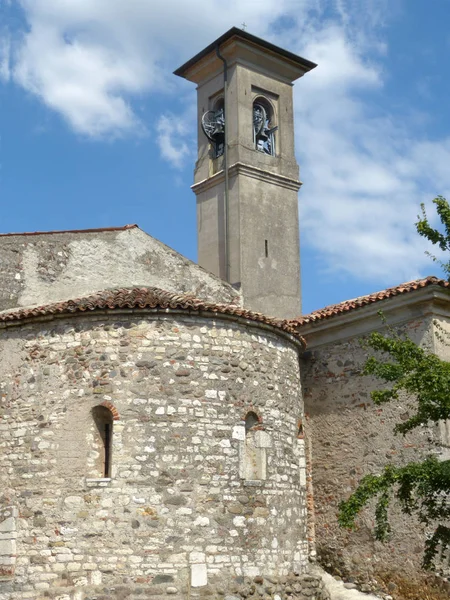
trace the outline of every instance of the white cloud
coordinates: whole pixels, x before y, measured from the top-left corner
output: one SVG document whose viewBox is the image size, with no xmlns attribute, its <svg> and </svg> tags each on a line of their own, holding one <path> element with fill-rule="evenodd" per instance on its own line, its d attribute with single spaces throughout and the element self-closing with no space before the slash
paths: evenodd
<svg viewBox="0 0 450 600">
<path fill-rule="evenodd" d="M 190 123 L 168 112 L 160 117 L 157 124 L 157 141 L 162 156 L 176 168 L 180 168 L 184 166 L 185 160 L 188 156 L 193 157 L 193 153 L 184 137 L 191 128 Z"/>
<path fill-rule="evenodd" d="M 0 81 L 8 81 L 10 76 L 10 68 L 9 64 L 10 58 L 10 41 L 8 35 L 3 35 L 5 36 L 0 36 Z"/>
<path fill-rule="evenodd" d="M 10 0 L 0 0 L 0 82 L 7 82 L 10 77 L 10 65 L 11 43 L 11 35 L 7 28 L 4 25 L 2 17 L 3 13 L 10 4 Z"/>
<path fill-rule="evenodd" d="M 450 189 L 449 161 L 450 157 L 450 140 L 425 141 L 408 134 L 407 121 L 397 122 L 388 114 L 378 112 L 357 92 L 383 88 L 383 74 L 380 68 L 364 59 L 364 47 L 350 43 L 344 29 L 332 25 L 328 30 L 312 33 L 305 49 L 306 55 L 318 60 L 320 66 L 297 83 L 296 98 L 297 141 L 304 184 L 299 196 L 304 240 L 319 256 L 326 272 L 346 274 L 361 279 L 374 280 L 380 285 L 387 285 L 433 271 L 433 267 L 424 253 L 427 243 L 417 235 L 414 226 L 420 203 Z"/>
<path fill-rule="evenodd" d="M 28 26 L 14 54 L 13 76 L 15 81 L 63 116 L 75 132 L 92 137 L 116 136 L 139 131 L 143 126 L 132 107 L 132 100 L 143 93 L 158 91 L 169 91 L 178 85 L 170 73 L 192 50 L 208 43 L 236 23 L 251 22 L 253 32 L 263 32 L 271 20 L 294 9 L 301 14 L 310 0 L 261 0 L 257 3 L 230 0 L 224 12 L 222 0 L 170 0 L 158 3 L 152 0 L 20 0 Z"/>
</svg>

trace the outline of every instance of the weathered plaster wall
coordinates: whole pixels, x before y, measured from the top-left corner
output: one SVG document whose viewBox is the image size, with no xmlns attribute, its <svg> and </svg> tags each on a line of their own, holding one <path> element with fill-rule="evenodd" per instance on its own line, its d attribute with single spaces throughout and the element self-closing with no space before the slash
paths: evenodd
<svg viewBox="0 0 450 600">
<path fill-rule="evenodd" d="M 307 561 L 304 452 L 302 440 L 297 440 L 298 420 L 302 415 L 297 347 L 280 335 L 234 322 L 130 311 L 126 314 L 90 315 L 39 322 L 3 329 L 0 334 L 1 439 L 0 506 L 17 508 L 15 574 L 0 582 L 0 599 L 16 600 L 47 597 L 68 600 L 152 597 L 182 599 L 244 593 L 249 586 L 275 594 L 289 586 L 298 599 L 304 586 L 309 597 L 320 598 L 318 584 L 284 579 L 292 569 L 303 572 Z M 267 480 L 247 482 L 239 477 L 245 434 L 242 420 L 250 409 L 261 418 L 256 430 L 264 434 L 267 459 Z M 92 408 L 104 402 L 114 406 L 114 414 L 111 481 L 104 480 L 96 465 L 95 428 L 91 415 Z"/>
<path fill-rule="evenodd" d="M 179 293 L 191 292 L 197 297 L 216 302 L 241 302 L 238 293 L 230 286 L 136 227 L 118 231 L 103 231 L 15 236 L 0 236 L 0 311 L 20 306 L 37 305 L 76 297 L 104 289 L 137 286 L 153 286 Z"/>
<path fill-rule="evenodd" d="M 450 361 L 450 317 L 447 317 L 440 315 L 433 318 L 434 338 L 434 352 L 443 360 Z"/>
<path fill-rule="evenodd" d="M 411 406 L 406 399 L 379 407 L 371 401 L 370 392 L 383 383 L 361 375 L 362 367 L 370 351 L 361 346 L 361 336 L 351 338 L 352 330 L 349 326 L 333 341 L 315 346 L 313 333 L 306 337 L 310 351 L 305 355 L 303 373 L 305 407 L 312 446 L 312 463 L 317 551 L 322 562 L 334 567 L 344 575 L 366 579 L 380 570 L 400 569 L 402 573 L 416 572 L 423 554 L 424 530 L 413 518 L 402 515 L 394 503 L 390 512 L 394 532 L 388 544 L 377 543 L 373 537 L 373 507 L 364 511 L 358 521 L 356 532 L 348 532 L 337 526 L 338 503 L 349 495 L 364 474 L 380 472 L 384 465 L 391 461 L 395 464 L 419 459 L 422 454 L 437 449 L 432 442 L 433 431 L 423 428 L 405 436 L 393 434 L 393 426 L 411 415 Z M 432 316 L 412 320 L 398 329 L 431 351 L 434 346 Z"/>
</svg>

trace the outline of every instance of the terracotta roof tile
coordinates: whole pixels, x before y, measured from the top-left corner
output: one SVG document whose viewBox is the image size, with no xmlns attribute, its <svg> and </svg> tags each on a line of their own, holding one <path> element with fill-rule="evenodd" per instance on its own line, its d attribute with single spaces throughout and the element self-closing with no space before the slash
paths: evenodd
<svg viewBox="0 0 450 600">
<path fill-rule="evenodd" d="M 152 287 L 145 287 L 141 288 L 125 288 L 100 291 L 91 295 L 41 306 L 9 310 L 0 313 L 0 323 L 6 323 L 15 322 L 35 317 L 90 312 L 97 310 L 132 309 L 159 309 L 164 311 L 177 310 L 184 310 L 197 313 L 206 312 L 234 316 L 255 322 L 269 325 L 295 336 L 305 346 L 304 340 L 289 321 L 270 317 L 230 304 L 216 304 L 198 299 L 190 294 L 177 294 Z"/>
<path fill-rule="evenodd" d="M 322 309 L 313 312 L 307 315 L 301 316 L 291 320 L 290 323 L 296 327 L 330 318 L 341 314 L 361 308 L 367 305 L 421 289 L 432 285 L 436 285 L 446 289 L 450 288 L 450 284 L 448 281 L 432 276 L 404 283 L 397 286 L 374 293 L 349 300 L 333 305 L 328 306 Z"/>
<path fill-rule="evenodd" d="M 118 231 L 122 231 L 135 228 L 139 228 L 137 224 L 127 224 L 129 225 L 115 227 L 95 228 L 75 230 L 66 230 L 44 231 L 29 232 L 9 233 L 0 233 L 0 237 L 21 236 L 51 235 L 52 234 L 79 233 L 90 233 L 99 232 Z"/>
</svg>

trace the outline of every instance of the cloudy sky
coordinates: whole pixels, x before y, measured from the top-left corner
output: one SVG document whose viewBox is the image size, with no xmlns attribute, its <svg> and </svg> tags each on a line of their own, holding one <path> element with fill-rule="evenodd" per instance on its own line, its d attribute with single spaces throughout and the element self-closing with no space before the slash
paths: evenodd
<svg viewBox="0 0 450 600">
<path fill-rule="evenodd" d="M 416 235 L 414 225 L 421 201 L 428 204 L 438 194 L 450 196 L 450 62 L 450 0 L 228 0 L 227 4 L 211 0 L 0 0 L 0 174 L 1 232 L 90 228 L 133 223 L 195 261 L 196 257 L 195 195 L 190 191 L 195 154 L 195 86 L 172 75 L 172 71 L 232 26 L 247 25 L 247 30 L 319 64 L 295 85 L 296 148 L 303 184 L 300 195 L 304 312 L 438 271 L 424 252 L 427 244 Z"/>
</svg>

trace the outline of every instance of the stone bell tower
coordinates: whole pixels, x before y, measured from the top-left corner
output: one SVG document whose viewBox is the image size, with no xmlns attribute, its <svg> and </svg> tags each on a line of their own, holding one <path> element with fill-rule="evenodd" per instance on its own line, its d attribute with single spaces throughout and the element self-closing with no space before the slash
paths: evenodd
<svg viewBox="0 0 450 600">
<path fill-rule="evenodd" d="M 301 313 L 298 207 L 297 193 L 300 187 L 299 168 L 295 158 L 292 82 L 317 65 L 237 28 L 232 28 L 177 70 L 175 74 L 196 83 L 198 95 L 198 159 L 196 164 L 193 189 L 197 197 L 198 259 L 201 266 L 241 289 L 245 308 L 288 319 Z"/>
</svg>

